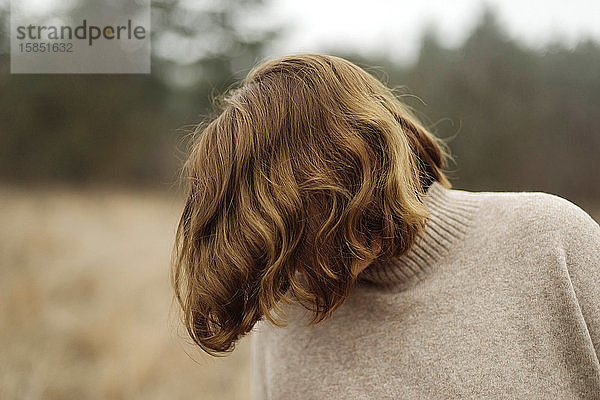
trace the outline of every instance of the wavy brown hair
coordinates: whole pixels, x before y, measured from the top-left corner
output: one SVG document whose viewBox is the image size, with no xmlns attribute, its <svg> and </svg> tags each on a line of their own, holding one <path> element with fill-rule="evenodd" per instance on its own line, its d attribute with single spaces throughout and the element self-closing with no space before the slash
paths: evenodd
<svg viewBox="0 0 600 400">
<path fill-rule="evenodd" d="M 314 313 L 311 325 L 323 320 L 342 304 L 356 282 L 361 261 L 372 260 L 386 261 L 407 251 L 425 224 L 427 213 L 422 200 L 426 189 L 434 179 L 450 189 L 451 185 L 442 170 L 448 153 L 443 142 L 429 133 L 389 88 L 357 65 L 339 57 L 317 54 L 296 54 L 264 62 L 253 69 L 241 83 L 218 98 L 216 117 L 199 127 L 182 174 L 187 188 L 187 199 L 177 229 L 171 278 L 184 323 L 191 338 L 208 354 L 217 355 L 233 350 L 236 341 L 250 330 L 263 317 L 280 327 L 286 324 L 271 313 L 281 311 L 280 300 L 290 304 L 296 301 Z M 381 244 L 379 254 L 372 245 L 374 238 Z"/>
</svg>

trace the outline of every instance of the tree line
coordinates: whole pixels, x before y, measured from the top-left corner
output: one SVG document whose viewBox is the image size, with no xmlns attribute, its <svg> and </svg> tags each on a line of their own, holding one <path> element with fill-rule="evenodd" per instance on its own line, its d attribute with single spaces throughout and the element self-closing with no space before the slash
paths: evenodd
<svg viewBox="0 0 600 400">
<path fill-rule="evenodd" d="M 153 2 L 153 44 L 152 73 L 148 75 L 21 75 L 9 73 L 8 11 L 0 9 L 2 35 L 0 41 L 0 177 L 6 184 L 66 182 L 76 184 L 153 185 L 171 187 L 181 163 L 186 135 L 203 116 L 210 113 L 212 98 L 243 77 L 250 68 L 265 57 L 267 46 L 281 36 L 283 28 L 242 28 L 238 22 L 242 13 L 269 5 L 259 0 L 244 2 L 244 9 L 234 0 L 219 2 L 217 9 L 188 11 L 176 0 Z M 431 28 L 423 34 L 419 56 L 412 65 L 400 65 L 383 56 L 366 58 L 358 54 L 332 49 L 327 53 L 345 57 L 364 67 L 379 66 L 380 78 L 393 87 L 437 135 L 447 139 L 456 162 L 449 166 L 449 174 L 456 187 L 484 190 L 542 190 L 569 197 L 581 202 L 592 202 L 600 197 L 600 114 L 600 46 L 591 38 L 570 49 L 559 43 L 540 49 L 529 48 L 506 34 L 493 12 L 486 10 L 464 42 L 454 48 L 444 48 Z M 167 38 L 175 36 L 190 46 L 170 54 Z M 207 39 L 217 45 L 207 46 Z"/>
</svg>

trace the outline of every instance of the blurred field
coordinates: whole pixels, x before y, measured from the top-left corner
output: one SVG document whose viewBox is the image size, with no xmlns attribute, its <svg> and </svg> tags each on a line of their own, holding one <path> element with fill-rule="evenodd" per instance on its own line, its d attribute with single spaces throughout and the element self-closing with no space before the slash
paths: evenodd
<svg viewBox="0 0 600 400">
<path fill-rule="evenodd" d="M 216 399 L 248 399 L 249 371 L 249 350 L 246 338 L 228 358 L 210 359 L 188 344 L 177 324 L 168 279 L 168 264 L 174 229 L 181 203 L 179 199 L 147 192 L 130 193 L 95 190 L 27 190 L 0 188 L 0 395 L 0 399 Z"/>
</svg>

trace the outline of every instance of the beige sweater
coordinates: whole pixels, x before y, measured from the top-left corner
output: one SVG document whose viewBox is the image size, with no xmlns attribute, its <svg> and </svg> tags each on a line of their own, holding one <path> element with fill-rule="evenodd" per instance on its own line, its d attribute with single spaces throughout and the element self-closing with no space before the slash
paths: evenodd
<svg viewBox="0 0 600 400">
<path fill-rule="evenodd" d="M 252 399 L 600 399 L 600 226 L 578 206 L 555 195 L 536 192 L 471 192 L 445 188 L 435 181 L 427 192 L 425 201 L 432 215 L 422 235 L 409 252 L 393 263 L 370 265 L 361 275 L 361 280 L 350 296 L 330 318 L 312 327 L 305 326 L 310 314 L 299 306 L 287 306 L 289 326 L 280 329 L 263 320 L 252 330 Z"/>
</svg>

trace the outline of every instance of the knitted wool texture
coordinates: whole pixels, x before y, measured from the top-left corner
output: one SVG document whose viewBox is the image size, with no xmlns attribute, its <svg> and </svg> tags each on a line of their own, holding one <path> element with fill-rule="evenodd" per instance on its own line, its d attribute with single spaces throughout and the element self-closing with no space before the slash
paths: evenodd
<svg viewBox="0 0 600 400">
<path fill-rule="evenodd" d="M 446 188 L 435 181 L 427 190 L 425 203 L 431 215 L 423 232 L 408 252 L 392 262 L 372 264 L 361 273 L 359 282 L 345 302 L 327 319 L 314 326 L 305 326 L 311 314 L 299 305 L 284 305 L 288 327 L 277 327 L 264 320 L 258 322 L 251 333 L 252 368 L 251 373 L 252 399 L 509 399 L 600 399 L 600 226 L 578 206 L 558 196 L 539 192 L 473 192 Z"/>
</svg>

